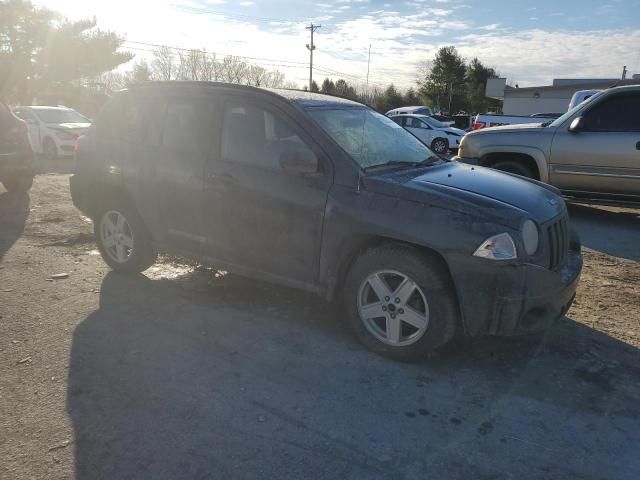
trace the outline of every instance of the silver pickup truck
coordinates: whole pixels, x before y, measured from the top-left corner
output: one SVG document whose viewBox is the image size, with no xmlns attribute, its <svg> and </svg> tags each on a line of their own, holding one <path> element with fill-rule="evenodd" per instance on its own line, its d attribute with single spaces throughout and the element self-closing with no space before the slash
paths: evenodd
<svg viewBox="0 0 640 480">
<path fill-rule="evenodd" d="M 640 85 L 610 88 L 597 94 L 553 121 L 539 125 L 513 125 L 483 129 L 469 133 L 462 139 L 456 160 L 497 169 L 536 179 L 553 185 L 569 196 L 640 202 Z"/>
</svg>

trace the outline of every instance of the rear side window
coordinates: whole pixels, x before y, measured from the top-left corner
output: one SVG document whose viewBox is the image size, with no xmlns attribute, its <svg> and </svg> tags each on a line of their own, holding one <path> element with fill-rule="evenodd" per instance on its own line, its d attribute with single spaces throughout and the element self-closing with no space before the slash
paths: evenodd
<svg viewBox="0 0 640 480">
<path fill-rule="evenodd" d="M 212 106 L 210 100 L 195 98 L 170 99 L 166 107 L 162 132 L 162 145 L 169 148 L 200 152 L 204 152 L 209 150 L 211 135 Z"/>
<path fill-rule="evenodd" d="M 589 131 L 612 132 L 640 132 L 640 94 L 627 94 L 625 95 L 617 95 L 611 98 L 607 99 L 596 105 L 585 113 L 585 129 Z"/>
<path fill-rule="evenodd" d="M 295 132 L 287 120 L 283 118 L 280 114 L 247 101 L 239 100 L 228 100 L 225 104 L 222 135 L 222 160 L 248 164 L 265 168 L 280 169 L 280 161 L 284 154 L 302 150 L 305 154 L 315 156 L 311 149 Z"/>
</svg>

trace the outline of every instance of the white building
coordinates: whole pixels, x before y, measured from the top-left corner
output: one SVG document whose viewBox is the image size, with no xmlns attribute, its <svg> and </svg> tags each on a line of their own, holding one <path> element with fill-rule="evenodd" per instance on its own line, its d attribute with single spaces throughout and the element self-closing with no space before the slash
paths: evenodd
<svg viewBox="0 0 640 480">
<path fill-rule="evenodd" d="M 486 93 L 488 97 L 503 100 L 503 114 L 508 115 L 521 115 L 526 116 L 538 113 L 562 113 L 567 111 L 570 100 L 574 93 L 579 90 L 604 89 L 616 84 L 635 84 L 640 83 L 640 75 L 634 75 L 633 80 L 607 79 L 554 79 L 552 85 L 546 86 L 520 88 L 508 86 L 505 79 L 492 79 L 487 84 Z"/>
</svg>

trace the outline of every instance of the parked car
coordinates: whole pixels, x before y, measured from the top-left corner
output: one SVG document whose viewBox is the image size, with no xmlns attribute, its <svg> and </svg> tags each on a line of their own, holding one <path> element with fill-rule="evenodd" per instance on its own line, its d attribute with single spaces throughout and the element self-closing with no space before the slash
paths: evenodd
<svg viewBox="0 0 640 480">
<path fill-rule="evenodd" d="M 14 109 L 14 113 L 25 121 L 28 125 L 32 148 L 35 153 L 42 154 L 48 159 L 55 159 L 61 156 L 69 156 L 73 155 L 76 139 L 87 131 L 91 123 L 89 119 L 71 108 L 43 106 L 22 106 Z"/>
<path fill-rule="evenodd" d="M 447 153 L 450 150 L 457 150 L 460 140 L 467 133 L 462 130 L 452 127 L 429 116 L 425 115 L 404 114 L 389 117 L 394 121 L 405 128 L 434 151 L 439 154 Z"/>
<path fill-rule="evenodd" d="M 414 359 L 450 341 L 458 330 L 470 336 L 485 334 L 507 335 L 543 329 L 564 313 L 572 304 L 581 268 L 579 243 L 569 226 L 565 204 L 552 187 L 490 170 L 442 160 L 425 145 L 388 118 L 357 102 L 313 93 L 201 82 L 159 82 L 130 88 L 115 95 L 99 115 L 94 126 L 78 142 L 76 170 L 70 181 L 73 203 L 93 220 L 96 241 L 105 263 L 118 272 L 141 272 L 153 264 L 158 251 L 179 254 L 217 268 L 314 292 L 328 299 L 342 298 L 348 322 L 359 339 L 373 351 L 400 359 Z"/>
<path fill-rule="evenodd" d="M 390 116 L 408 114 L 414 114 L 427 115 L 432 116 L 433 114 L 432 110 L 428 107 L 424 106 L 409 106 L 407 107 L 402 107 L 390 110 L 391 111 L 386 112 L 385 116 Z"/>
<path fill-rule="evenodd" d="M 533 124 L 540 124 L 554 119 L 554 116 L 549 117 L 531 116 L 510 116 L 498 114 L 477 114 L 473 122 L 472 130 L 479 130 L 492 127 L 510 125 Z"/>
<path fill-rule="evenodd" d="M 640 201 L 640 86 L 624 86 L 606 90 L 579 105 L 556 120 L 540 125 L 525 125 L 494 128 L 476 131 L 466 135 L 459 146 L 458 159 L 466 163 L 485 166 L 540 180 L 558 187 L 564 194 L 577 197 L 602 198 L 611 200 Z"/>
<path fill-rule="evenodd" d="M 570 110 L 602 91 L 603 90 L 595 90 L 582 90 L 575 92 L 570 101 L 569 106 L 569 110 Z"/>
<path fill-rule="evenodd" d="M 24 192 L 29 190 L 33 184 L 34 170 L 32 153 L 29 141 L 27 125 L 14 115 L 8 105 L 0 100 L 0 181 L 9 192 Z"/>
</svg>

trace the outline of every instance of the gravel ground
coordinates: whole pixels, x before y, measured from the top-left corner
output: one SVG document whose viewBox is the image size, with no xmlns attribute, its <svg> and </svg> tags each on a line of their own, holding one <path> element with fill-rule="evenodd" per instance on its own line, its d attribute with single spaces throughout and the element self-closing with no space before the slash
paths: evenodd
<svg viewBox="0 0 640 480">
<path fill-rule="evenodd" d="M 304 293 L 221 274 L 166 258 L 144 274 L 127 278 L 110 273 L 95 250 L 90 225 L 70 204 L 67 175 L 39 175 L 29 196 L 0 195 L 0 479 L 252 478 L 455 479 L 640 479 L 640 241 L 640 210 L 571 206 L 571 214 L 584 242 L 585 268 L 575 305 L 564 320 L 543 336 L 463 341 L 421 364 L 398 364 L 366 352 L 342 325 L 339 309 Z"/>
</svg>

